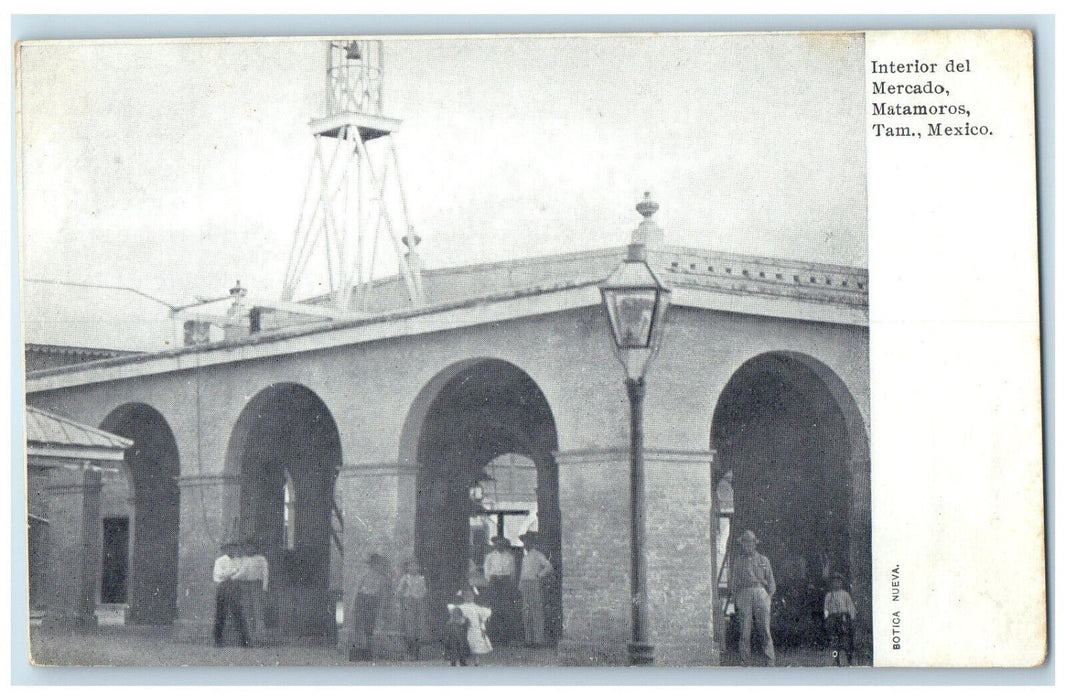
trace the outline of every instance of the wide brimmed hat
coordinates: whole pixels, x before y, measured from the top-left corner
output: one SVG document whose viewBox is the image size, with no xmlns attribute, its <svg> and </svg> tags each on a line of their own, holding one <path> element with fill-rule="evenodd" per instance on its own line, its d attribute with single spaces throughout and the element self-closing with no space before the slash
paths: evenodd
<svg viewBox="0 0 1066 700">
<path fill-rule="evenodd" d="M 509 539 L 505 537 L 497 535 L 493 537 L 491 541 L 493 546 L 505 545 L 506 546 L 511 546 Z"/>
</svg>

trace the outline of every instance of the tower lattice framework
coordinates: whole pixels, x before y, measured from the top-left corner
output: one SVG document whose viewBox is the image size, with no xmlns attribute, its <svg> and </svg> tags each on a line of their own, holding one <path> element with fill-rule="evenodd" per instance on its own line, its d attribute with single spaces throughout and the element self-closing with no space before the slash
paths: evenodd
<svg viewBox="0 0 1066 700">
<path fill-rule="evenodd" d="M 424 303 L 417 247 L 419 240 L 411 225 L 393 136 L 402 122 L 383 115 L 383 52 L 380 40 L 330 41 L 328 49 L 327 86 L 327 116 L 309 122 L 315 142 L 304 198 L 296 228 L 281 297 L 290 303 L 309 273 L 309 264 L 315 259 L 324 264 L 330 301 L 339 316 L 368 311 L 373 274 L 391 248 L 411 306 L 419 306 Z"/>
</svg>

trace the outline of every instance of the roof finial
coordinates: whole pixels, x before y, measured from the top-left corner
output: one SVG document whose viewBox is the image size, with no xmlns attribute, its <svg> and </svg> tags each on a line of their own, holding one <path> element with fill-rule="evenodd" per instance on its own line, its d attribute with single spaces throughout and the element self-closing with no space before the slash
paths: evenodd
<svg viewBox="0 0 1066 700">
<path fill-rule="evenodd" d="M 230 288 L 229 291 L 230 296 L 234 298 L 235 304 L 240 299 L 247 295 L 247 289 L 243 287 L 238 279 L 236 282 L 235 286 Z"/>
<path fill-rule="evenodd" d="M 659 210 L 659 204 L 652 200 L 650 191 L 645 191 L 643 199 L 636 205 L 636 209 L 644 218 L 633 232 L 629 253 L 631 259 L 645 259 L 647 249 L 659 249 L 663 243 L 663 231 L 651 217 Z"/>
<path fill-rule="evenodd" d="M 649 219 L 656 213 L 660 205 L 651 199 L 651 193 L 645 190 L 643 199 L 636 205 L 636 209 L 645 219 Z"/>
</svg>

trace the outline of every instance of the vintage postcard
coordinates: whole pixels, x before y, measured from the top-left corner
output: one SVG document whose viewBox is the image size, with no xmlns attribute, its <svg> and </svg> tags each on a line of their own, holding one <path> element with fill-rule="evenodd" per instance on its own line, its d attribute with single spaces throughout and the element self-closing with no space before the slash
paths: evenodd
<svg viewBox="0 0 1066 700">
<path fill-rule="evenodd" d="M 22 42 L 15 51 L 22 335 L 24 341 L 27 555 L 14 569 L 28 579 L 25 615 L 34 665 L 561 666 L 1040 666 L 1047 654 L 1032 35 L 1006 30 L 968 31 L 297 38 Z"/>
</svg>

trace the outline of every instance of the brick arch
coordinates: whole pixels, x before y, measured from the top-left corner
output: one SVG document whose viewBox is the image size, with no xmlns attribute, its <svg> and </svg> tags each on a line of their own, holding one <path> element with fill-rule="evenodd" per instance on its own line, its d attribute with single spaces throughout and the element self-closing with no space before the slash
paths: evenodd
<svg viewBox="0 0 1066 700">
<path fill-rule="evenodd" d="M 462 360 L 441 370 L 422 388 L 409 410 L 400 438 L 399 455 L 401 463 L 417 466 L 415 522 L 415 552 L 438 606 L 466 580 L 468 518 L 474 511 L 467 497 L 467 488 L 490 461 L 505 454 L 518 454 L 529 458 L 537 465 L 538 519 L 541 543 L 555 566 L 561 569 L 561 542 L 558 491 L 558 468 L 553 454 L 558 446 L 555 418 L 543 392 L 528 373 L 508 361 L 486 357 Z M 561 577 L 555 577 L 554 611 L 560 608 Z M 558 612 L 548 628 L 554 635 L 561 624 Z"/>
<path fill-rule="evenodd" d="M 840 410 L 846 425 L 850 459 L 869 459 L 869 432 L 866 421 L 851 390 L 837 372 L 824 362 L 808 354 L 787 349 L 761 353 L 748 359 L 735 369 L 730 376 L 730 383 L 745 369 L 762 362 L 776 362 L 782 371 L 787 373 L 788 369 L 785 363 L 793 363 L 813 373 L 821 382 L 829 393 Z M 715 409 L 716 416 L 721 402 Z"/>
<path fill-rule="evenodd" d="M 132 554 L 127 583 L 130 622 L 156 624 L 173 622 L 177 615 L 177 582 L 179 547 L 180 495 L 178 484 L 180 469 L 179 453 L 173 432 L 163 415 L 156 409 L 145 403 L 134 402 L 124 404 L 112 410 L 99 425 L 101 429 L 134 440 L 134 445 L 126 453 L 124 471 L 132 492 Z"/>
<path fill-rule="evenodd" d="M 226 515 L 227 539 L 248 542 L 266 556 L 271 570 L 270 579 L 276 604 L 278 633 L 288 637 L 327 636 L 332 632 L 333 616 L 330 588 L 339 586 L 340 559 L 333 536 L 334 486 L 342 461 L 341 445 L 336 420 L 322 399 L 305 385 L 281 381 L 261 389 L 246 403 L 233 427 L 226 450 L 225 472 L 234 477 L 236 493 L 227 502 L 238 504 L 236 514 Z M 287 479 L 295 493 L 293 548 L 287 547 L 284 525 L 284 493 Z"/>
<path fill-rule="evenodd" d="M 431 378 L 419 392 L 408 410 L 400 435 L 398 452 L 399 462 L 403 464 L 414 465 L 418 463 L 418 448 L 427 414 L 434 401 L 449 382 L 462 372 L 481 362 L 490 360 L 492 358 L 483 357 L 468 359 L 456 362 L 441 370 Z"/>
<path fill-rule="evenodd" d="M 732 471 L 736 510 L 732 526 L 734 537 L 744 528 L 753 528 L 763 541 L 763 550 L 772 560 L 780 582 L 774 633 L 781 645 L 811 646 L 817 644 L 820 632 L 820 603 L 830 571 L 846 575 L 861 616 L 869 625 L 870 603 L 870 547 L 869 438 L 866 423 L 854 397 L 836 372 L 818 359 L 796 351 L 773 351 L 750 357 L 735 370 L 717 400 L 710 433 L 712 447 L 717 453 L 716 485 Z"/>
<path fill-rule="evenodd" d="M 285 404 L 298 410 L 301 406 L 309 408 L 313 411 L 312 423 L 320 428 L 329 441 L 328 449 L 329 461 L 339 467 L 342 462 L 338 426 L 329 408 L 316 392 L 303 384 L 288 382 L 277 382 L 262 388 L 246 402 L 232 428 L 226 449 L 224 473 L 232 477 L 239 477 L 241 464 L 250 446 L 248 442 L 257 421 L 262 420 L 265 414 L 276 413 L 279 406 Z M 286 397 L 294 400 L 286 402 Z"/>
</svg>

